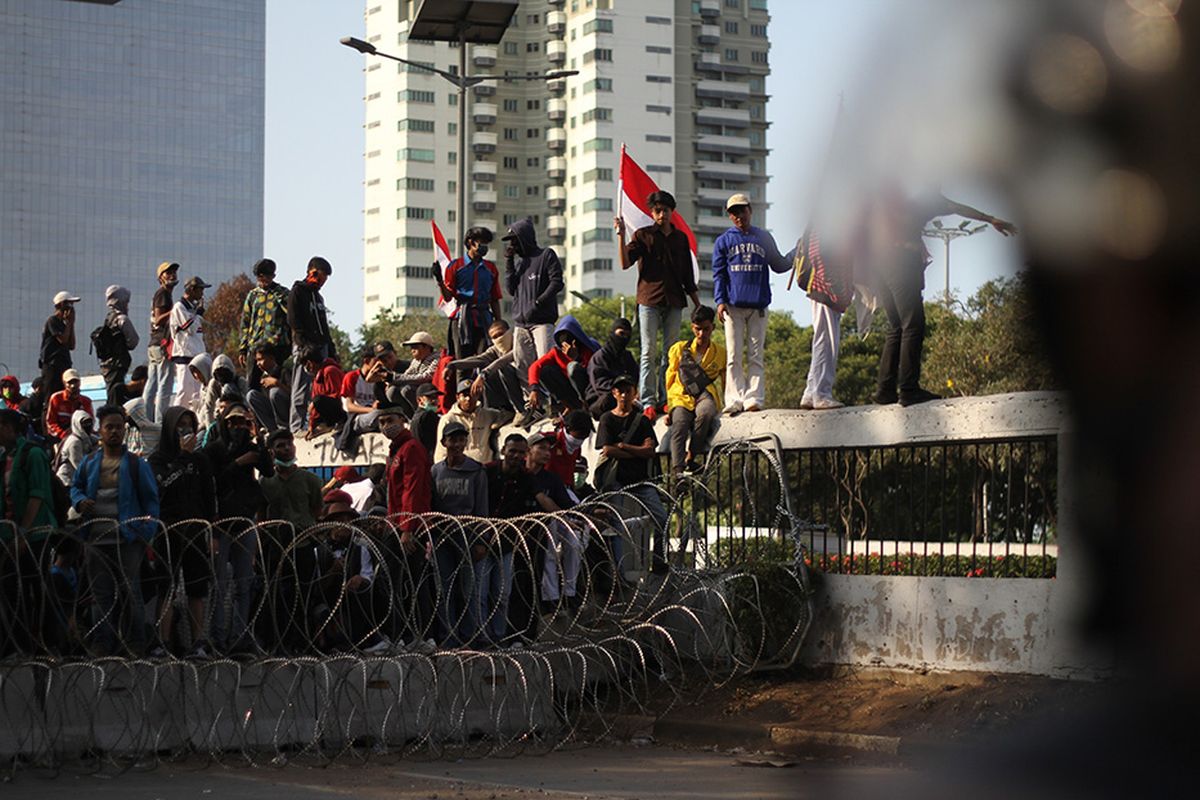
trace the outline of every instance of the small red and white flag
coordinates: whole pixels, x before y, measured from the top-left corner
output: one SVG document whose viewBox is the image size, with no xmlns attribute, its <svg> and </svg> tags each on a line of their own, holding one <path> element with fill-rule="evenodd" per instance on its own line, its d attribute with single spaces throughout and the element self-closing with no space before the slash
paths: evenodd
<svg viewBox="0 0 1200 800">
<path fill-rule="evenodd" d="M 447 242 L 435 221 L 431 220 L 432 236 L 434 243 L 435 257 L 440 267 L 443 279 L 452 260 Z M 440 292 L 437 304 L 440 310 L 449 318 L 453 315 L 457 307 L 457 301 L 453 297 L 448 300 L 444 299 Z"/>
<path fill-rule="evenodd" d="M 624 144 L 622 146 L 618 190 L 620 207 L 619 212 L 625 224 L 628 238 L 637 229 L 652 225 L 653 221 L 646 200 L 651 194 L 659 190 L 658 184 L 627 154 Z M 698 245 L 691 228 L 677 210 L 671 218 L 672 225 L 680 230 L 687 236 L 691 251 L 694 279 L 699 282 Z"/>
</svg>

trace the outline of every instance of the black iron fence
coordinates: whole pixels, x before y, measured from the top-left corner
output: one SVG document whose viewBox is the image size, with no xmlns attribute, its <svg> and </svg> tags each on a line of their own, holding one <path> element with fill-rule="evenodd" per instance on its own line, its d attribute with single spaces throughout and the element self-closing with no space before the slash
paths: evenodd
<svg viewBox="0 0 1200 800">
<path fill-rule="evenodd" d="M 1058 483 L 1058 445 L 1055 435 L 967 441 L 946 441 L 883 446 L 839 447 L 781 451 L 772 438 L 732 443 L 716 452 L 704 474 L 674 484 L 680 515 L 675 534 L 693 542 L 688 553 L 698 566 L 718 566 L 762 559 L 789 560 L 794 535 L 799 534 L 809 567 L 825 572 L 852 574 L 1054 578 L 1057 564 Z"/>
</svg>

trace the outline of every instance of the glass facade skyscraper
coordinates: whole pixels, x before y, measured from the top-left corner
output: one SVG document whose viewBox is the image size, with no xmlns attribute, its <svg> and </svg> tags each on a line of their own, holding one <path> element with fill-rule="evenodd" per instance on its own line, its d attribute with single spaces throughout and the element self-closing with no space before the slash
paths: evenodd
<svg viewBox="0 0 1200 800">
<path fill-rule="evenodd" d="M 84 374 L 97 372 L 96 358 L 88 353 L 88 333 L 104 319 L 104 288 L 117 283 L 132 290 L 131 316 L 144 343 L 157 264 L 165 259 L 181 262 L 181 281 L 196 273 L 214 285 L 248 268 L 262 254 L 265 0 L 121 0 L 113 4 L 67 0 L 0 0 L 0 361 L 25 382 L 35 376 L 41 331 L 56 292 L 66 290 L 83 297 L 77 308 L 75 364 Z M 144 362 L 144 347 L 139 347 L 133 363 Z"/>
</svg>

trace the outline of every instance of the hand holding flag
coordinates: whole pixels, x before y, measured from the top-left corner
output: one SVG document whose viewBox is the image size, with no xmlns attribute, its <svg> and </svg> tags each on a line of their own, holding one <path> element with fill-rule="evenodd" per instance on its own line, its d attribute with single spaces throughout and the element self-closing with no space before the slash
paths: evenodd
<svg viewBox="0 0 1200 800">
<path fill-rule="evenodd" d="M 440 287 L 444 286 L 443 277 L 451 262 L 449 247 L 443 235 L 435 221 L 431 220 L 432 234 L 434 243 L 435 257 L 441 272 L 435 269 L 434 275 Z M 453 297 L 447 300 L 440 292 L 437 304 L 438 308 L 448 317 L 452 316 L 457 308 L 457 300 Z"/>
</svg>

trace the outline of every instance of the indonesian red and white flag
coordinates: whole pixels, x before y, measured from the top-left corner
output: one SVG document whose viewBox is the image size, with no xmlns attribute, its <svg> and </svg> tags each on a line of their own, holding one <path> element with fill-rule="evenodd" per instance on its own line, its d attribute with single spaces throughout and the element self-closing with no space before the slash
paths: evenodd
<svg viewBox="0 0 1200 800">
<path fill-rule="evenodd" d="M 628 154 L 622 144 L 619 185 L 620 216 L 624 220 L 628 238 L 635 230 L 654 224 L 646 200 L 651 194 L 659 190 L 658 185 Z M 675 211 L 672 217 L 672 224 L 687 236 L 691 251 L 694 279 L 699 282 L 698 248 L 696 239 L 691 229 L 679 212 Z"/>
<path fill-rule="evenodd" d="M 452 260 L 447 242 L 435 221 L 431 220 L 432 234 L 434 245 L 435 257 L 440 267 L 443 279 Z M 440 292 L 437 304 L 440 310 L 448 317 L 452 316 L 457 307 L 457 301 L 453 297 L 448 300 L 443 299 Z"/>
</svg>

